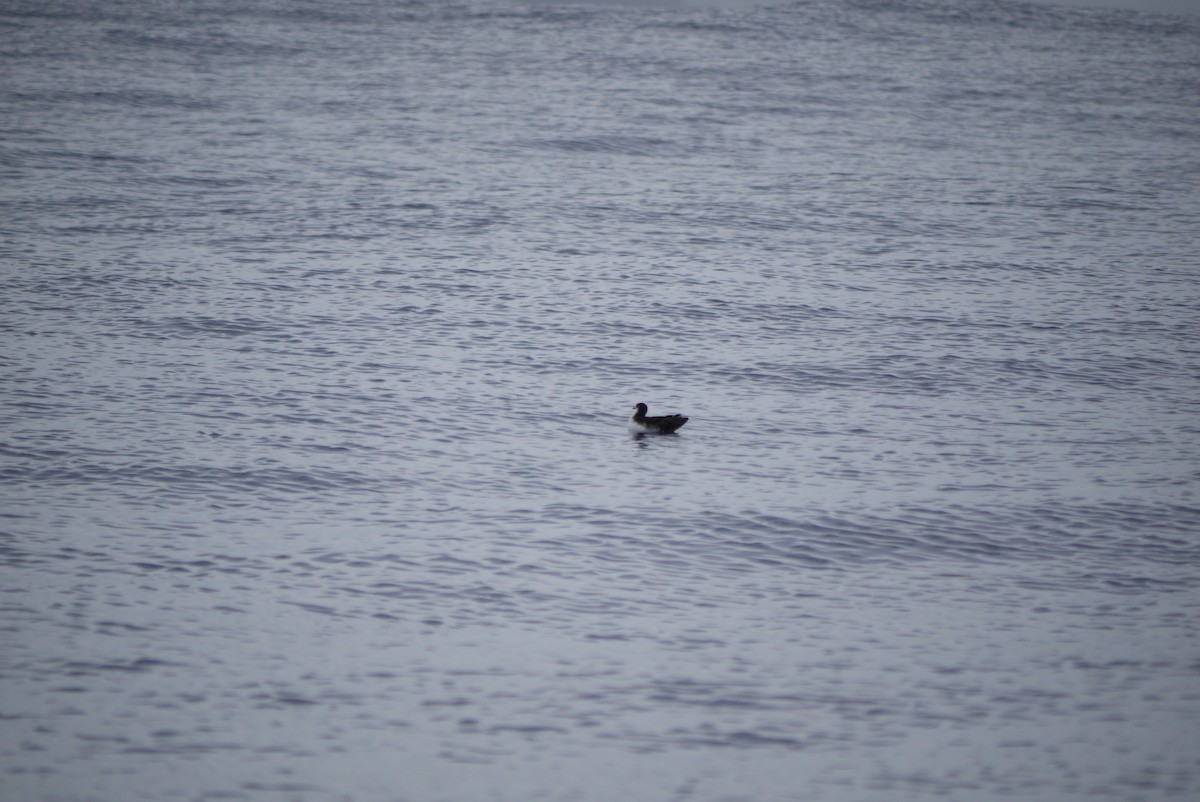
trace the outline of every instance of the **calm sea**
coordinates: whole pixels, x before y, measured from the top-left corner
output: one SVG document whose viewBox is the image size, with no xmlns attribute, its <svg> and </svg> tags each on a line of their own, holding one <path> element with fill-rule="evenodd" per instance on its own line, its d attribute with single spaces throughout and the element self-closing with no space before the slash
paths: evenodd
<svg viewBox="0 0 1200 802">
<path fill-rule="evenodd" d="M 897 800 L 1196 800 L 1200 782 L 1200 18 L 1067 8 L 1004 0 L 829 0 L 711 8 L 539 2 L 240 0 L 5 0 L 0 16 L 0 794 L 6 802 L 274 800 L 380 802 L 893 802 Z M 675 436 L 631 438 L 624 422 L 636 402 L 692 418 Z"/>
</svg>

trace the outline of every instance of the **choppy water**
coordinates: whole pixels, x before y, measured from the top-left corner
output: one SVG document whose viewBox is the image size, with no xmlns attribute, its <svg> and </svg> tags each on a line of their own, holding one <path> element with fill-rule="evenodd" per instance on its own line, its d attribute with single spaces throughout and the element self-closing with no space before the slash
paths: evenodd
<svg viewBox="0 0 1200 802">
<path fill-rule="evenodd" d="M 2 291 L 0 794 L 6 800 L 596 800 L 1194 799 L 1200 790 L 1200 463 L 1200 147 L 1200 19 L 998 2 L 822 2 L 716 9 L 438 2 L 62 3 L 7 2 L 0 16 L 0 264 Z M 636 401 L 692 417 L 678 436 L 631 440 L 623 420 Z"/>
</svg>

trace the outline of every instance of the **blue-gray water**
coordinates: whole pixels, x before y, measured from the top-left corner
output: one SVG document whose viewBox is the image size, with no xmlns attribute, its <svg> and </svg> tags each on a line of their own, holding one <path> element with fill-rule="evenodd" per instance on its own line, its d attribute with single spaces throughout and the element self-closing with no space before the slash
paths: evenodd
<svg viewBox="0 0 1200 802">
<path fill-rule="evenodd" d="M 0 417 L 0 797 L 9 802 L 148 800 L 563 801 L 1195 800 L 1200 792 L 1200 18 L 1061 8 L 1003 0 L 831 1 L 709 9 L 510 2 L 8 2 L 0 9 Z M 631 440 L 624 420 L 635 402 L 692 417 L 677 436 Z"/>
</svg>

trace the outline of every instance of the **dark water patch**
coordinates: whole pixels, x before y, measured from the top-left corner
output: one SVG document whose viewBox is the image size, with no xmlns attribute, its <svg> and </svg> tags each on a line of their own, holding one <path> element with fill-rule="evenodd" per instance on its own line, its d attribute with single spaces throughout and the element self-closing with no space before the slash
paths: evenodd
<svg viewBox="0 0 1200 802">
<path fill-rule="evenodd" d="M 199 171 L 191 174 L 160 174 L 140 176 L 130 183 L 146 188 L 155 187 L 178 188 L 195 192 L 203 192 L 233 189 L 253 188 L 260 185 L 261 179 L 241 176 L 225 175 L 215 171 Z M 176 210 L 176 217 L 186 216 L 197 217 L 207 216 L 207 212 L 193 206 Z"/>
<path fill-rule="evenodd" d="M 6 150 L 4 157 L 6 164 L 17 167 L 42 168 L 60 168 L 77 169 L 86 167 L 103 168 L 110 165 L 125 166 L 139 166 L 153 163 L 146 156 L 92 149 L 37 148 L 39 149 Z M 34 207 L 46 201 L 25 200 L 21 203 Z M 58 200 L 51 203 L 58 210 Z M 5 202 L 14 203 L 13 199 Z"/>
<path fill-rule="evenodd" d="M 137 658 L 130 660 L 112 661 L 102 662 L 73 660 L 54 663 L 49 669 L 52 673 L 70 676 L 95 676 L 108 673 L 126 674 L 131 673 L 145 673 L 157 669 L 179 665 L 172 662 L 151 658 Z"/>
<path fill-rule="evenodd" d="M 121 321 L 128 331 L 139 332 L 166 337 L 199 337 L 213 335 L 219 337 L 238 337 L 250 335 L 282 335 L 293 329 L 295 323 L 278 320 L 269 320 L 244 316 L 232 319 L 203 316 L 185 316 L 176 315 L 155 318 L 129 317 Z"/>
<path fill-rule="evenodd" d="M 307 602 L 285 601 L 280 603 L 295 606 L 307 612 L 332 617 L 341 617 L 342 613 L 332 606 Z"/>
<path fill-rule="evenodd" d="M 27 445 L 9 444 L 0 443 L 0 455 L 6 458 L 37 461 L 60 459 L 66 457 L 75 456 L 72 452 L 63 449 L 53 448 L 39 448 Z M 41 412 L 49 411 L 53 407 L 43 404 L 13 404 L 26 411 Z"/>
<path fill-rule="evenodd" d="M 147 25 L 137 28 L 110 28 L 103 33 L 107 41 L 124 49 L 125 53 L 140 60 L 152 52 L 161 57 L 174 55 L 209 63 L 214 59 L 236 59 L 258 64 L 265 59 L 300 55 L 306 52 L 302 46 L 259 38 L 246 38 L 226 31 L 204 30 L 183 31 L 179 29 L 155 31 Z"/>
</svg>

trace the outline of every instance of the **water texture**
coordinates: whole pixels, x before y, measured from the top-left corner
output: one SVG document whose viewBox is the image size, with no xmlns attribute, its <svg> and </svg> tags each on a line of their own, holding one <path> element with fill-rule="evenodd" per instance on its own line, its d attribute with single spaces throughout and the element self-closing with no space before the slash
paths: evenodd
<svg viewBox="0 0 1200 802">
<path fill-rule="evenodd" d="M 577 801 L 1194 800 L 1200 790 L 1200 256 L 1200 19 L 992 0 L 838 0 L 710 8 L 538 2 L 12 2 L 0 9 L 0 492 L 0 798 L 22 802 L 141 800 Z M 631 438 L 624 421 L 634 403 L 692 418 L 676 436 Z"/>
</svg>

